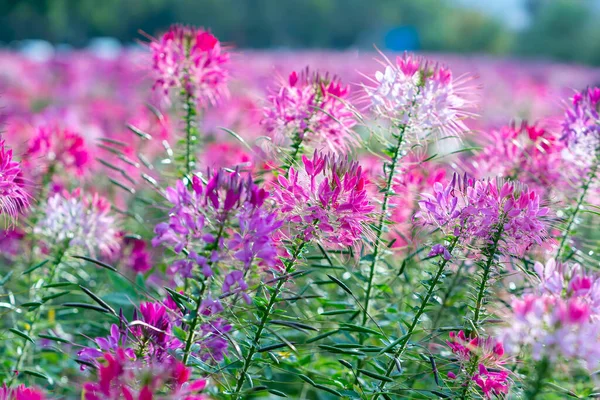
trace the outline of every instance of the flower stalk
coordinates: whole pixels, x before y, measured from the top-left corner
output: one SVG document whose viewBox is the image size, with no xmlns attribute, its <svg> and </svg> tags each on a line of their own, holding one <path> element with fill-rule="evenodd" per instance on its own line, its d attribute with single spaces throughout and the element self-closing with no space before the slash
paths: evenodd
<svg viewBox="0 0 600 400">
<path fill-rule="evenodd" d="M 258 326 L 248 353 L 243 361 L 243 366 L 237 381 L 236 387 L 233 394 L 237 400 L 242 398 L 241 391 L 245 381 L 247 373 L 252 364 L 252 359 L 255 353 L 257 352 L 263 332 L 273 310 L 278 297 L 282 290 L 284 284 L 287 282 L 286 275 L 293 271 L 293 269 L 306 243 L 305 240 L 294 249 L 292 256 L 286 263 L 284 275 L 280 277 L 272 293 Z"/>
</svg>

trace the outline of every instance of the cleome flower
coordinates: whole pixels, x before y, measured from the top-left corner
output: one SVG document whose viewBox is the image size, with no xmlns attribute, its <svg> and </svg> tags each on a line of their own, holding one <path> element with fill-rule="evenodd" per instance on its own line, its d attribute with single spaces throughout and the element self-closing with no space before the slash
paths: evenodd
<svg viewBox="0 0 600 400">
<path fill-rule="evenodd" d="M 374 209 L 368 198 L 365 186 L 367 181 L 359 164 L 330 154 L 324 155 L 316 151 L 311 159 L 302 156 L 304 168 L 300 170 L 290 169 L 288 178 L 280 175 L 273 191 L 273 196 L 278 206 L 281 217 L 287 222 L 286 227 L 289 236 L 299 237 L 303 241 L 319 240 L 328 247 L 343 247 L 352 246 L 362 239 L 366 232 L 365 226 L 372 220 L 371 214 Z"/>
<path fill-rule="evenodd" d="M 51 169 L 58 168 L 67 173 L 73 173 L 81 177 L 86 171 L 91 161 L 89 150 L 86 146 L 85 141 L 81 135 L 69 129 L 64 129 L 56 124 L 41 125 L 37 130 L 36 135 L 31 139 L 25 157 L 35 168 L 38 164 L 42 164 L 42 173 L 47 173 Z"/>
<path fill-rule="evenodd" d="M 14 388 L 9 388 L 5 382 L 1 388 L 0 386 L 0 400 L 43 400 L 46 398 L 45 394 L 41 391 L 37 389 L 33 388 L 29 388 L 22 384 Z"/>
<path fill-rule="evenodd" d="M 600 87 L 593 87 L 577 93 L 573 96 L 571 107 L 566 110 L 565 117 L 562 126 L 563 139 L 576 159 L 588 165 L 600 155 Z"/>
<path fill-rule="evenodd" d="M 423 199 L 419 203 L 420 211 L 414 216 L 421 225 L 438 227 L 447 235 L 459 236 L 463 242 L 479 241 L 484 244 L 490 243 L 496 233 L 501 235 L 500 248 L 507 254 L 522 254 L 535 244 L 541 244 L 547 237 L 546 225 L 543 218 L 547 215 L 549 210 L 540 206 L 537 194 L 524 186 L 519 189 L 517 185 L 509 181 L 502 183 L 498 180 L 475 180 L 465 176 L 461 179 L 456 173 L 451 182 L 445 187 L 439 182 L 434 184 L 434 194 L 422 193 Z"/>
<path fill-rule="evenodd" d="M 99 367 L 97 381 L 90 381 L 84 384 L 82 398 L 86 400 L 148 399 L 173 400 L 183 399 L 188 400 L 209 400 L 206 396 L 199 393 L 207 387 L 207 380 L 190 381 L 191 371 L 180 362 L 172 358 L 162 362 L 144 363 L 138 360 L 133 360 L 123 351 L 119 349 L 115 354 L 107 353 L 103 354 L 103 361 Z"/>
<path fill-rule="evenodd" d="M 119 235 L 115 218 L 110 213 L 110 203 L 104 198 L 96 194 L 89 196 L 84 195 L 79 188 L 71 193 L 67 192 L 56 194 L 49 198 L 45 206 L 44 214 L 38 222 L 34 229 L 47 246 L 64 246 L 73 252 L 84 251 L 88 254 L 95 255 L 98 251 L 104 255 L 109 255 L 119 250 L 120 246 Z"/>
<path fill-rule="evenodd" d="M 21 171 L 19 163 L 13 160 L 13 152 L 5 147 L 5 141 L 0 139 L 0 214 L 4 214 L 5 218 L 13 221 L 17 218 L 19 214 L 24 212 L 30 206 L 30 195 L 25 191 L 21 177 Z"/>
<path fill-rule="evenodd" d="M 462 120 L 471 115 L 467 110 L 474 106 L 468 95 L 470 88 L 461 86 L 468 80 L 464 79 L 453 80 L 452 71 L 440 65 L 431 66 L 423 59 L 406 52 L 402 57 L 397 57 L 395 63 L 386 58 L 381 63 L 384 67 L 384 71 L 377 71 L 374 78 L 369 78 L 371 83 L 364 88 L 371 107 L 375 114 L 392 120 L 394 124 L 404 125 L 407 136 L 416 140 L 430 137 L 435 138 L 458 135 L 468 129 Z"/>
<path fill-rule="evenodd" d="M 480 139 L 482 146 L 481 152 L 469 162 L 475 170 L 486 175 L 501 177 L 522 182 L 539 194 L 548 196 L 555 193 L 550 193 L 553 189 L 562 189 L 560 185 L 564 185 L 567 181 L 570 170 L 562 155 L 565 145 L 553 132 L 535 124 L 524 122 L 519 124 L 513 123 L 503 127 L 485 132 Z"/>
<path fill-rule="evenodd" d="M 279 89 L 268 97 L 268 104 L 264 109 L 264 115 L 262 123 L 270 134 L 278 147 L 288 147 L 292 144 L 296 146 L 302 145 L 312 149 L 336 153 L 346 153 L 358 145 L 358 139 L 356 133 L 351 129 L 357 124 L 353 112 L 348 104 L 349 87 L 343 85 L 338 77 L 311 73 L 306 69 L 299 74 L 292 72 L 287 81 L 283 81 Z"/>
<path fill-rule="evenodd" d="M 204 29 L 177 25 L 173 25 L 161 38 L 150 43 L 150 48 L 152 55 L 152 72 L 155 79 L 154 88 L 159 89 L 167 96 L 170 89 L 183 89 L 188 93 L 202 106 L 219 103 L 220 98 L 228 95 L 227 83 L 229 79 L 229 73 L 226 67 L 229 61 L 229 55 L 224 50 L 216 37 Z"/>
<path fill-rule="evenodd" d="M 447 343 L 451 350 L 457 357 L 462 370 L 467 373 L 469 364 L 473 362 L 477 363 L 477 369 L 468 378 L 472 380 L 480 388 L 487 399 L 491 399 L 493 394 L 497 396 L 508 393 L 509 385 L 510 387 L 509 372 L 503 365 L 507 362 L 504 356 L 504 348 L 502 342 L 490 337 L 486 338 L 476 337 L 467 337 L 463 331 L 449 333 L 450 339 Z M 447 375 L 452 379 L 456 379 L 457 375 L 452 371 Z"/>
<path fill-rule="evenodd" d="M 598 341 L 600 334 L 600 323 L 592 318 L 592 311 L 589 305 L 581 299 L 575 298 L 566 299 L 552 295 L 544 294 L 527 294 L 520 298 L 513 299 L 512 305 L 512 313 L 507 320 L 507 327 L 500 333 L 506 348 L 510 353 L 515 354 L 525 351 L 530 352 L 534 360 L 548 359 L 552 362 L 563 360 L 568 362 L 577 363 L 590 370 L 596 370 L 600 360 L 600 347 Z"/>
</svg>

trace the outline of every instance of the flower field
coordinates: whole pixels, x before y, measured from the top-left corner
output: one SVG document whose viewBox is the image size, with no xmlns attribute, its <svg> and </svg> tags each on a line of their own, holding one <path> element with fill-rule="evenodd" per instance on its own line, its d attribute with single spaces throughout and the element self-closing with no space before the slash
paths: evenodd
<svg viewBox="0 0 600 400">
<path fill-rule="evenodd" d="M 8 51 L 0 52 L 0 213 L 3 218 L 0 251 L 0 400 L 59 399 L 198 399 L 552 399 L 600 397 L 600 309 L 599 236 L 600 96 L 600 70 L 580 66 L 440 54 L 404 54 L 341 52 L 252 52 L 225 45 L 205 29 L 173 26 L 161 37 L 148 39 L 142 49 L 109 52 L 59 51 L 39 57 Z"/>
</svg>

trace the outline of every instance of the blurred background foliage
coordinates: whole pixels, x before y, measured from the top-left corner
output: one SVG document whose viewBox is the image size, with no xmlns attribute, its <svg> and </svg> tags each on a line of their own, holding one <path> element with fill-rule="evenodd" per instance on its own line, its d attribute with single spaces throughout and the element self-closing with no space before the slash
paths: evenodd
<svg viewBox="0 0 600 400">
<path fill-rule="evenodd" d="M 391 50 L 414 50 L 522 56 L 600 65 L 600 1 L 596 0 L 0 0 L 0 43 L 16 47 L 24 39 L 42 39 L 54 43 L 82 47 L 95 37 L 112 37 L 126 44 L 141 39 L 140 30 L 152 35 L 158 34 L 172 23 L 178 22 L 208 27 L 224 41 L 242 48 L 325 48 L 342 49 L 355 48 L 372 49 L 372 45 Z"/>
</svg>

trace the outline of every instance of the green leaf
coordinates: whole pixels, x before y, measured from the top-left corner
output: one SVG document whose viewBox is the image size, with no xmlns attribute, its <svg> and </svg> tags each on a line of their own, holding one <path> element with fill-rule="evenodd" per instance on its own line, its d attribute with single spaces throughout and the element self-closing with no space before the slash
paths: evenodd
<svg viewBox="0 0 600 400">
<path fill-rule="evenodd" d="M 347 323 L 342 323 L 340 329 L 346 331 L 351 331 L 363 333 L 368 333 L 373 334 L 381 337 L 381 333 L 375 330 L 358 325 Z"/>
<path fill-rule="evenodd" d="M 98 296 L 95 294 L 89 289 L 85 287 L 80 285 L 80 289 L 85 293 L 93 300 L 97 303 L 103 308 L 108 311 L 112 314 L 116 316 L 118 316 L 118 315 L 114 309 Z"/>
<path fill-rule="evenodd" d="M 38 337 L 45 339 L 62 343 L 66 343 L 71 344 L 71 343 L 69 340 L 62 338 L 50 335 L 44 334 L 38 334 Z"/>
<path fill-rule="evenodd" d="M 374 379 L 386 382 L 393 382 L 393 379 L 384 375 L 382 375 L 363 369 L 358 369 L 359 372 Z"/>
<path fill-rule="evenodd" d="M 107 313 L 109 312 L 105 308 L 92 305 L 84 303 L 70 302 L 66 303 L 64 303 L 61 305 L 65 307 L 78 308 L 87 309 L 95 311 L 102 313 Z"/>
<path fill-rule="evenodd" d="M 9 328 L 9 332 L 10 331 L 20 337 L 34 344 L 35 344 L 35 341 L 27 334 L 14 328 Z"/>
<path fill-rule="evenodd" d="M 88 257 L 84 256 L 80 256 L 74 255 L 76 256 L 70 256 L 77 259 L 79 259 L 84 260 L 95 264 L 103 268 L 110 270 L 114 272 L 118 272 L 116 268 L 110 265 L 95 259 Z"/>
<path fill-rule="evenodd" d="M 323 385 L 317 384 L 313 386 L 316 388 L 325 391 L 329 393 L 337 396 L 340 398 L 342 398 L 343 397 L 341 393 L 336 390 Z"/>
<path fill-rule="evenodd" d="M 332 275 L 327 274 L 328 278 L 334 282 L 341 288 L 346 292 L 352 296 L 354 296 L 352 292 L 347 285 L 335 277 L 331 276 Z"/>
<path fill-rule="evenodd" d="M 287 398 L 288 396 L 284 393 L 280 391 L 273 389 L 268 389 L 268 392 L 279 397 L 282 397 Z"/>
<path fill-rule="evenodd" d="M 312 379 L 307 376 L 303 374 L 298 374 L 298 376 L 299 378 L 313 386 L 317 385 L 316 384 Z"/>
<path fill-rule="evenodd" d="M 47 259 L 29 268 L 22 273 L 22 275 L 25 275 L 30 273 L 42 267 L 50 261 Z"/>
</svg>

